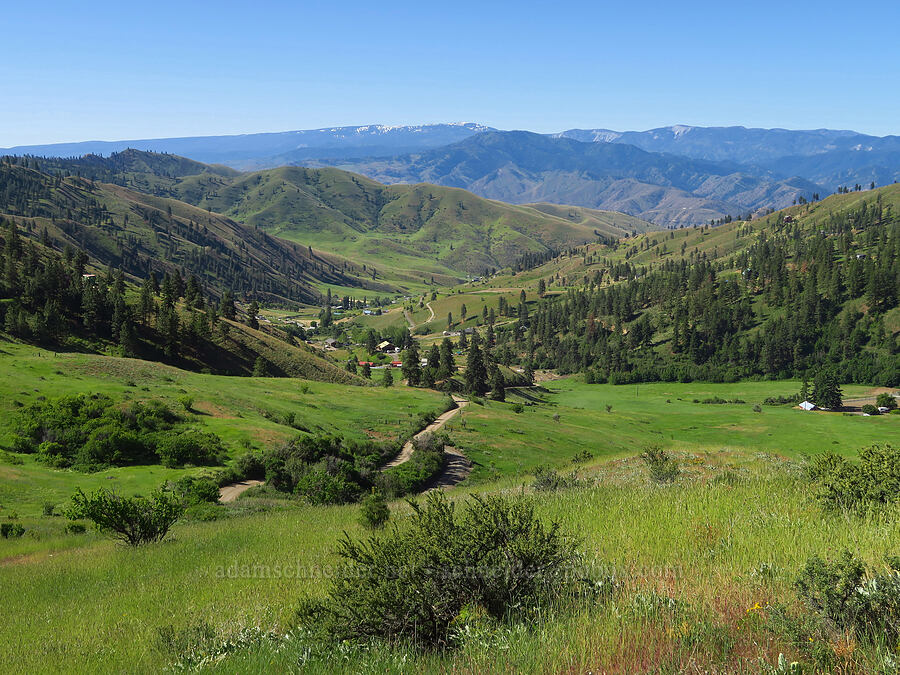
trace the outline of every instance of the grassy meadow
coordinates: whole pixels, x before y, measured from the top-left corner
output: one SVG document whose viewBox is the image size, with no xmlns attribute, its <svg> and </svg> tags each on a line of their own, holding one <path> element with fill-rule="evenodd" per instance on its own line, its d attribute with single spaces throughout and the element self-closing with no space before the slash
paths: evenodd
<svg viewBox="0 0 900 675">
<path fill-rule="evenodd" d="M 587 385 L 577 377 L 546 381 L 541 389 L 510 389 L 507 402 L 474 401 L 447 426 L 451 440 L 475 462 L 472 476 L 448 493 L 456 501 L 470 493 L 525 494 L 543 519 L 556 521 L 584 555 L 587 574 L 613 575 L 616 591 L 609 599 L 582 606 L 562 606 L 528 624 L 500 623 L 465 637 L 458 648 L 444 653 L 418 653 L 403 645 L 325 647 L 295 628 L 294 614 L 302 599 L 323 595 L 341 535 L 364 536 L 356 506 L 313 507 L 258 487 L 220 510 L 216 521 L 179 521 L 165 541 L 131 550 L 92 531 L 78 535 L 63 533 L 64 517 L 41 513 L 44 503 L 63 504 L 76 487 L 114 486 L 125 493 L 142 493 L 190 469 L 130 467 L 89 474 L 48 469 L 27 456 L 20 465 L 9 452 L 0 457 L 0 519 L 15 514 L 27 530 L 21 539 L 0 540 L 0 590 L 6 619 L 0 629 L 0 661 L 22 672 L 154 672 L 181 668 L 223 672 L 721 672 L 757 672 L 783 655 L 804 660 L 807 648 L 831 650 L 844 672 L 869 672 L 878 655 L 854 645 L 824 643 L 800 647 L 775 623 L 781 607 L 796 608 L 793 580 L 809 555 L 834 556 L 847 547 L 873 565 L 895 550 L 900 524 L 892 512 L 850 523 L 844 515 L 826 515 L 811 497 L 802 472 L 804 455 L 830 450 L 852 457 L 862 446 L 896 439 L 900 416 L 863 417 L 799 411 L 788 406 L 756 406 L 767 397 L 796 393 L 798 382 L 661 383 L 633 386 Z M 51 352 L 5 343 L 0 402 L 0 444 L 10 443 L 17 408 L 44 396 L 97 390 L 118 400 L 160 398 L 176 407 L 181 397 L 193 397 L 194 423 L 221 435 L 231 450 L 268 445 L 296 433 L 282 418 L 294 412 L 295 424 L 357 437 L 397 437 L 416 413 L 442 408 L 443 395 L 399 386 L 390 390 L 271 378 L 232 378 L 195 374 L 141 361 Z M 636 453 L 654 443 L 675 452 L 683 475 L 671 486 L 652 485 Z M 533 493 L 530 477 L 541 464 L 578 472 L 580 486 L 554 493 Z M 394 521 L 402 522 L 410 510 L 404 502 L 391 503 Z M 845 397 L 869 396 L 871 387 L 845 386 Z M 716 405 L 693 402 L 714 397 L 745 402 Z M 573 464 L 574 455 L 586 452 L 592 457 Z"/>
<path fill-rule="evenodd" d="M 359 387 L 285 378 L 227 377 L 188 372 L 157 363 L 87 354 L 55 353 L 28 346 L 4 343 L 0 357 L 0 447 L 10 447 L 14 435 L 17 410 L 42 398 L 81 393 L 103 393 L 120 402 L 159 399 L 188 416 L 191 424 L 221 436 L 232 456 L 253 447 L 262 449 L 297 435 L 298 429 L 339 434 L 353 438 L 395 439 L 410 432 L 413 420 L 422 412 L 440 412 L 445 404 L 444 397 L 436 392 L 402 387 L 391 388 Z M 192 470 L 136 466 L 115 468 L 91 474 L 49 469 L 28 455 L 19 455 L 22 464 L 10 464 L 0 458 L 0 518 L 4 511 L 15 511 L 21 518 L 38 518 L 45 503 L 61 504 L 69 498 L 76 487 L 114 486 L 124 494 L 145 493 L 165 482 Z M 192 398 L 192 411 L 186 414 L 181 402 L 184 397 Z M 0 539 L 0 555 L 7 542 Z"/>
</svg>

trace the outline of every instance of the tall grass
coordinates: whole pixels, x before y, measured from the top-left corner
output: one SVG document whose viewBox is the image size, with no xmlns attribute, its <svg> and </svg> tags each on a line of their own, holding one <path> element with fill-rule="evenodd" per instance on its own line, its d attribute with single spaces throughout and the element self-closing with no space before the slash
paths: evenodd
<svg viewBox="0 0 900 675">
<path fill-rule="evenodd" d="M 167 649 L 160 637 L 167 630 L 190 636 L 206 625 L 210 634 L 197 645 L 199 652 L 225 653 L 216 669 L 232 672 L 285 671 L 302 667 L 310 672 L 358 671 L 363 672 L 519 672 L 600 671 L 625 673 L 690 670 L 701 666 L 721 672 L 758 672 L 761 658 L 773 664 L 779 653 L 796 654 L 786 637 L 767 628 L 767 606 L 795 603 L 792 584 L 801 565 L 813 554 L 829 556 L 847 547 L 875 565 L 900 542 L 900 522 L 890 514 L 864 520 L 826 515 L 808 497 L 796 467 L 759 457 L 752 470 L 732 475 L 713 463 L 689 472 L 672 486 L 651 486 L 639 461 L 629 460 L 595 486 L 534 496 L 538 512 L 577 539 L 589 562 L 618 579 L 618 590 L 612 601 L 542 613 L 530 626 L 500 625 L 471 636 L 458 651 L 420 655 L 401 645 L 325 649 L 292 630 L 294 609 L 302 598 L 323 593 L 322 579 L 263 578 L 264 566 L 286 565 L 316 571 L 336 562 L 330 553 L 342 530 L 361 537 L 354 507 L 304 507 L 213 522 L 176 526 L 174 540 L 132 551 L 98 539 L 52 556 L 33 553 L 0 569 L 5 621 L 0 629 L 0 659 L 26 670 L 156 671 L 186 658 Z M 251 629 L 260 631 L 243 646 L 238 637 Z M 405 517 L 402 505 L 394 505 L 400 521 Z M 864 663 L 858 650 L 853 663 Z M 229 579 L 229 565 L 238 575 Z M 275 640 L 263 635 L 275 630 Z"/>
</svg>

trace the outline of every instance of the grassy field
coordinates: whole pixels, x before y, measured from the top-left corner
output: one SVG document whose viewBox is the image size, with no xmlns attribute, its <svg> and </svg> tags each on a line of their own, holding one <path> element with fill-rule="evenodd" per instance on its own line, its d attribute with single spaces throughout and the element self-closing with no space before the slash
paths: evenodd
<svg viewBox="0 0 900 675">
<path fill-rule="evenodd" d="M 219 521 L 178 523 L 166 542 L 131 550 L 95 534 L 65 535 L 60 517 L 40 515 L 43 502 L 64 500 L 76 486 L 115 485 L 124 491 L 144 492 L 177 473 L 154 466 L 121 469 L 89 475 L 50 470 L 28 460 L 23 465 L 2 464 L 1 518 L 15 508 L 29 531 L 19 540 L 0 540 L 0 591 L 7 617 L 0 631 L 0 660 L 27 672 L 157 672 L 209 656 L 206 669 L 224 672 L 411 672 L 678 672 L 699 668 L 714 672 L 759 672 L 761 659 L 773 664 L 781 652 L 795 658 L 798 650 L 769 624 L 770 605 L 795 605 L 791 582 L 810 554 L 834 555 L 846 546 L 873 564 L 892 551 L 900 533 L 900 520 L 888 517 L 863 520 L 850 528 L 842 516 L 826 516 L 810 498 L 802 477 L 802 454 L 832 450 L 852 457 L 861 446 L 896 438 L 900 418 L 800 412 L 787 406 L 752 407 L 768 396 L 796 393 L 800 383 L 591 385 L 570 378 L 545 382 L 546 391 L 510 390 L 508 402 L 472 403 L 448 425 L 451 438 L 477 464 L 472 477 L 449 494 L 530 492 L 530 476 L 539 464 L 578 469 L 584 487 L 534 498 L 539 514 L 578 538 L 591 570 L 614 570 L 619 590 L 609 602 L 549 616 L 528 626 L 502 625 L 446 654 L 418 654 L 398 646 L 323 651 L 292 630 L 294 612 L 302 598 L 321 594 L 342 532 L 361 537 L 357 507 L 316 507 L 251 493 L 222 509 Z M 388 390 L 264 378 L 228 378 L 191 374 L 152 364 L 82 355 L 58 355 L 6 344 L 0 433 L 7 443 L 15 406 L 45 394 L 92 390 L 123 398 L 194 396 L 199 420 L 233 446 L 267 444 L 294 432 L 266 415 L 294 412 L 303 423 L 356 436 L 397 434 L 410 414 L 439 407 L 443 399 L 437 394 L 398 387 Z M 653 487 L 635 454 L 653 442 L 674 451 L 685 473 L 673 487 Z M 713 406 L 692 401 L 716 396 L 746 402 Z M 846 386 L 845 397 L 868 395 L 870 388 Z M 572 457 L 585 450 L 594 458 L 574 466 Z M 391 506 L 401 521 L 409 508 L 402 501 Z M 862 651 L 847 657 L 863 664 Z M 844 672 L 867 672 L 859 665 Z"/>
<path fill-rule="evenodd" d="M 499 475 L 529 474 L 540 464 L 566 466 L 577 453 L 587 451 L 606 459 L 633 454 L 652 444 L 679 451 L 695 452 L 713 449 L 747 453 L 770 452 L 793 458 L 828 450 L 851 456 L 861 447 L 886 440 L 900 433 L 900 418 L 894 416 L 866 417 L 829 413 L 807 413 L 788 406 L 761 405 L 761 413 L 752 409 L 769 396 L 790 395 L 799 391 L 800 383 L 791 381 L 742 382 L 734 384 L 682 383 L 657 383 L 625 386 L 587 385 L 575 377 L 543 383 L 547 393 L 540 394 L 530 390 L 508 390 L 506 403 L 486 401 L 483 406 L 471 405 L 448 426 L 455 440 L 475 463 L 472 480 L 490 479 Z M 746 403 L 717 405 L 692 402 L 714 397 L 730 400 L 741 399 Z M 846 386 L 845 397 L 867 395 L 872 388 L 860 386 Z M 514 412 L 516 403 L 523 404 L 521 413 Z"/>
<path fill-rule="evenodd" d="M 354 507 L 305 507 L 243 515 L 215 522 L 180 524 L 166 543 L 133 550 L 85 534 L 78 548 L 34 550 L 3 562 L 2 579 L 6 620 L 0 631 L 0 657 L 26 671 L 156 672 L 194 655 L 225 654 L 213 669 L 223 672 L 283 672 L 300 669 L 310 672 L 489 672 L 680 672 L 703 666 L 721 672 L 759 672 L 759 657 L 773 664 L 779 653 L 796 653 L 786 639 L 765 628 L 769 605 L 792 603 L 791 584 L 799 568 L 810 554 L 834 554 L 848 546 L 873 564 L 892 551 L 900 532 L 897 519 L 864 520 L 851 530 L 842 517 L 824 517 L 802 488 L 796 464 L 762 454 L 749 458 L 739 453 L 715 452 L 681 456 L 687 473 L 674 487 L 651 487 L 639 462 L 626 460 L 595 466 L 590 487 L 536 498 L 540 516 L 558 521 L 567 533 L 578 537 L 591 569 L 614 569 L 620 588 L 613 600 L 573 613 L 563 613 L 528 626 L 499 626 L 492 635 L 475 639 L 447 655 L 419 655 L 400 648 L 345 649 L 328 652 L 312 650 L 300 636 L 285 638 L 292 625 L 292 614 L 302 598 L 322 594 L 322 580 L 335 560 L 331 551 L 342 532 L 361 537 Z M 502 488 L 502 484 L 482 486 L 484 491 Z"/>
<path fill-rule="evenodd" d="M 413 419 L 421 412 L 442 410 L 445 398 L 436 392 L 399 387 L 390 389 L 341 385 L 286 378 L 225 377 L 192 373 L 156 363 L 91 355 L 58 354 L 22 345 L 5 343 L 0 358 L 0 370 L 5 374 L 0 383 L 0 446 L 11 446 L 18 409 L 44 397 L 90 392 L 104 393 L 117 401 L 160 399 L 182 413 L 181 397 L 193 398 L 193 412 L 188 414 L 191 424 L 219 435 L 233 455 L 249 447 L 268 447 L 298 434 L 297 427 L 315 432 L 338 433 L 355 438 L 391 439 L 408 432 Z M 92 474 L 49 469 L 28 456 L 19 456 L 25 463 L 11 466 L 0 457 L 0 505 L 6 510 L 14 510 L 23 518 L 37 518 L 44 503 L 63 503 L 77 487 L 115 486 L 124 493 L 143 493 L 185 472 L 161 467 L 123 467 Z M 286 415 L 294 414 L 294 428 L 286 424 Z"/>
</svg>

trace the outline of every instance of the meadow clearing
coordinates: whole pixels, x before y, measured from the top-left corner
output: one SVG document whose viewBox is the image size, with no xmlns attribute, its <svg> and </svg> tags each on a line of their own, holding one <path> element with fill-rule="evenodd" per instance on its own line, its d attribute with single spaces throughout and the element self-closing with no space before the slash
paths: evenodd
<svg viewBox="0 0 900 675">
<path fill-rule="evenodd" d="M 874 565 L 894 549 L 900 530 L 890 513 L 849 524 L 844 516 L 824 514 L 807 489 L 802 468 L 805 455 L 832 450 L 852 457 L 861 446 L 896 439 L 897 415 L 874 418 L 801 412 L 788 406 L 756 406 L 769 396 L 795 394 L 800 383 L 589 385 L 569 377 L 545 383 L 545 390 L 510 390 L 509 402 L 473 402 L 448 425 L 450 437 L 476 464 L 471 478 L 448 493 L 456 501 L 468 494 L 525 494 L 542 519 L 556 521 L 584 556 L 587 573 L 613 576 L 617 590 L 611 598 L 591 606 L 564 607 L 535 622 L 493 625 L 466 638 L 456 650 L 423 654 L 401 644 L 325 649 L 295 629 L 294 612 L 303 598 L 321 596 L 337 558 L 334 553 L 340 535 L 363 536 L 356 506 L 312 507 L 258 488 L 225 507 L 216 521 L 180 521 L 165 542 L 133 549 L 120 546 L 95 532 L 64 534 L 62 517 L 39 512 L 47 498 L 61 503 L 76 486 L 116 485 L 122 491 L 144 492 L 179 470 L 137 466 L 92 474 L 50 470 L 27 459 L 23 465 L 3 464 L 2 518 L 17 509 L 29 531 L 19 540 L 0 540 L 0 591 L 7 619 L 0 631 L 0 659 L 22 671 L 157 672 L 171 666 L 246 673 L 251 671 L 368 672 L 598 671 L 627 673 L 668 671 L 759 672 L 762 662 L 775 663 L 780 653 L 803 656 L 794 643 L 775 627 L 776 606 L 797 604 L 791 586 L 799 568 L 811 554 L 832 555 L 848 547 Z M 26 392 L 22 377 L 58 392 L 93 389 L 123 396 L 152 384 L 153 395 L 173 400 L 190 393 L 197 408 L 210 410 L 205 422 L 233 444 L 248 436 L 255 443 L 273 442 L 292 430 L 264 417 L 263 405 L 333 429 L 395 433 L 405 418 L 399 411 L 440 405 L 439 395 L 406 389 L 353 388 L 288 380 L 217 378 L 132 362 L 114 375 L 111 362 L 74 354 L 61 357 L 8 346 L 17 356 L 7 369 L 4 426 L 7 435 L 15 403 L 45 390 Z M 651 443 L 673 450 L 683 469 L 673 486 L 652 485 L 636 453 Z M 531 474 L 542 464 L 579 472 L 579 487 L 554 493 L 533 493 Z M 843 646 L 849 672 L 864 672 L 871 654 Z M 403 501 L 393 503 L 394 520 L 402 523 L 410 509 Z M 694 403 L 712 397 L 746 401 L 729 404 Z M 864 395 L 868 387 L 845 387 L 845 395 Z M 222 414 L 241 406 L 241 416 Z"/>
</svg>

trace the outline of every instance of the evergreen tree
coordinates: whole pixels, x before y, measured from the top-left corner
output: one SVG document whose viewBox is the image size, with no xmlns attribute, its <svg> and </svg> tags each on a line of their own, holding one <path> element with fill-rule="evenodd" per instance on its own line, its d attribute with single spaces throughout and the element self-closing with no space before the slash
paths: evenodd
<svg viewBox="0 0 900 675">
<path fill-rule="evenodd" d="M 220 312 L 221 316 L 232 321 L 236 319 L 236 309 L 233 294 L 231 290 L 226 290 L 223 294 L 220 304 Z"/>
<path fill-rule="evenodd" d="M 393 387 L 393 377 L 392 368 L 389 366 L 383 370 L 382 386 L 387 387 Z"/>
<path fill-rule="evenodd" d="M 505 381 L 502 372 L 498 366 L 494 366 L 492 369 L 491 378 L 491 392 L 493 400 L 505 401 Z"/>
<path fill-rule="evenodd" d="M 252 374 L 253 377 L 269 377 L 270 375 L 268 364 L 265 359 L 261 356 L 257 356 L 255 360 L 253 369 Z"/>
<path fill-rule="evenodd" d="M 448 338 L 444 338 L 441 343 L 440 350 L 440 365 L 438 373 L 439 379 L 446 379 L 451 377 L 456 373 L 456 369 L 452 341 Z"/>
<path fill-rule="evenodd" d="M 259 329 L 259 323 L 257 317 L 259 312 L 259 308 L 258 304 L 256 300 L 252 300 L 248 307 L 247 314 L 247 325 L 251 328 L 257 330 Z"/>
<path fill-rule="evenodd" d="M 466 369 L 464 376 L 466 391 L 472 394 L 483 394 L 487 389 L 487 373 L 483 355 L 479 346 L 473 343 L 469 349 L 468 354 Z"/>
<path fill-rule="evenodd" d="M 811 395 L 811 401 L 820 407 L 829 409 L 838 408 L 842 405 L 842 392 L 838 382 L 834 374 L 830 371 L 820 370 L 816 375 L 813 382 L 813 389 Z"/>
<path fill-rule="evenodd" d="M 405 353 L 403 359 L 402 371 L 404 376 L 407 380 L 409 386 L 417 386 L 420 384 L 421 376 L 420 356 L 415 342 L 414 342 Z"/>
</svg>

